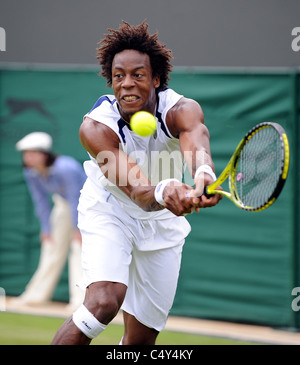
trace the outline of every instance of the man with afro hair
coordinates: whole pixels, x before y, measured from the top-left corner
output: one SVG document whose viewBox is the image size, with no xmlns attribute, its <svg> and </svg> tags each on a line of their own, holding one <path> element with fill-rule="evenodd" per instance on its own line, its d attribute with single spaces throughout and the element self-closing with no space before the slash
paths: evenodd
<svg viewBox="0 0 300 365">
<path fill-rule="evenodd" d="M 209 134 L 200 105 L 196 101 L 186 98 L 167 87 L 171 70 L 172 52 L 159 42 L 157 33 L 150 35 L 146 21 L 135 27 L 124 21 L 117 30 L 110 29 L 98 46 L 97 57 L 102 68 L 101 74 L 114 94 L 101 96 L 85 116 L 79 132 L 81 142 L 91 158 L 84 163 L 87 180 L 82 190 L 78 208 L 78 224 L 82 237 L 82 260 L 83 276 L 81 284 L 86 290 L 84 303 L 59 329 L 52 344 L 88 344 L 101 333 L 122 308 L 124 319 L 124 335 L 119 344 L 128 345 L 153 345 L 159 333 L 165 326 L 175 295 L 180 268 L 182 248 L 191 227 L 184 216 L 202 208 L 214 206 L 220 201 L 221 194 L 208 198 L 202 195 L 204 187 L 215 181 L 214 166 L 210 151 Z M 157 129 L 153 136 L 143 137 L 137 135 L 130 128 L 130 119 L 137 111 L 145 111 L 154 115 L 157 122 Z M 195 186 L 189 186 L 181 181 L 186 166 L 193 177 Z"/>
</svg>

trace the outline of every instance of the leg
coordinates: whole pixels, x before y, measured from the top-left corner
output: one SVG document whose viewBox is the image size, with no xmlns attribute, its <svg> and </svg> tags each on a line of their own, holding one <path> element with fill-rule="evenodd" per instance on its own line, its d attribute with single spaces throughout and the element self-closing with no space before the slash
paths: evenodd
<svg viewBox="0 0 300 365">
<path fill-rule="evenodd" d="M 172 306 L 176 290 L 181 258 L 182 245 L 155 251 L 133 251 L 133 258 L 130 269 L 130 278 L 126 296 L 121 308 L 125 313 L 125 327 L 124 344 L 154 344 L 158 333 L 163 330 L 170 310 Z"/>
<path fill-rule="evenodd" d="M 53 340 L 52 341 L 51 345 L 89 345 L 91 341 L 91 339 L 81 332 L 74 323 L 71 316 L 64 322 L 57 332 Z"/>
<path fill-rule="evenodd" d="M 69 218 L 70 214 L 70 210 L 68 205 L 63 198 L 56 196 L 53 197 L 54 205 L 50 216 L 51 234 L 51 241 L 43 241 L 41 247 L 41 253 L 38 267 L 21 297 L 21 300 L 29 304 L 34 303 L 41 303 L 50 300 L 60 277 L 67 259 L 70 244 L 71 222 Z"/>
<path fill-rule="evenodd" d="M 88 179 L 83 188 L 78 208 L 78 226 L 81 232 L 82 238 L 82 255 L 83 283 L 87 288 L 84 302 L 84 306 L 95 319 L 103 325 L 107 325 L 114 317 L 117 313 L 124 299 L 127 287 L 132 246 L 132 236 L 131 232 L 128 228 L 129 223 L 125 220 L 123 224 L 121 219 L 128 217 L 120 211 L 117 217 L 109 213 L 112 209 L 110 203 L 107 203 L 110 193 L 104 191 L 97 197 L 97 201 L 91 204 L 89 180 Z M 72 315 L 72 319 L 65 322 L 58 331 L 52 342 L 54 344 L 89 344 L 91 340 L 80 331 L 75 324 Z M 75 314 L 75 322 L 77 318 Z"/>
<path fill-rule="evenodd" d="M 90 313 L 102 324 L 107 325 L 117 314 L 125 296 L 126 290 L 125 284 L 108 282 L 102 281 L 104 282 L 96 282 L 90 285 L 87 289 L 84 304 Z M 79 330 L 73 321 L 71 317 L 62 325 L 53 339 L 52 344 L 56 345 L 60 344 L 65 345 L 82 345 L 91 343 L 91 338 L 88 337 Z"/>
<path fill-rule="evenodd" d="M 83 303 L 84 297 L 84 291 L 76 285 L 80 282 L 82 277 L 81 260 L 81 241 L 73 239 L 71 242 L 70 249 L 68 265 L 69 293 L 70 298 L 68 308 L 71 313 L 79 307 Z"/>
<path fill-rule="evenodd" d="M 152 328 L 147 327 L 138 321 L 135 317 L 124 311 L 123 313 L 124 319 L 125 329 L 124 336 L 122 342 L 123 345 L 154 345 L 159 332 Z"/>
</svg>

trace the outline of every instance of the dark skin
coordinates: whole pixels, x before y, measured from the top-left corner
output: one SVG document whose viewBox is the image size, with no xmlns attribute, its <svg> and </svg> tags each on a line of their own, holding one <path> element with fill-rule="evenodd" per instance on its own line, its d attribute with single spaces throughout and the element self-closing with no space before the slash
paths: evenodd
<svg viewBox="0 0 300 365">
<path fill-rule="evenodd" d="M 194 210 L 198 212 L 200 208 L 215 206 L 223 196 L 218 195 L 208 198 L 202 195 L 203 187 L 213 182 L 209 174 L 200 174 L 195 183 L 195 188 L 182 183 L 180 185 L 171 183 L 165 188 L 163 197 L 165 202 L 164 207 L 157 203 L 154 196 L 155 186 L 152 186 L 147 176 L 143 174 L 138 165 L 123 152 L 119 150 L 119 138 L 109 127 L 86 117 L 80 128 L 80 137 L 82 145 L 95 158 L 104 151 L 109 151 L 114 154 L 114 159 L 98 160 L 99 165 L 106 177 L 110 178 L 110 171 L 114 171 L 115 183 L 126 194 L 140 207 L 146 211 L 154 211 L 166 208 L 178 216 L 190 213 Z M 112 88 L 118 103 L 120 114 L 129 127 L 130 118 L 136 112 L 142 110 L 154 114 L 156 103 L 156 90 L 160 84 L 159 76 L 153 76 L 149 55 L 133 50 L 125 50 L 115 55 L 112 65 Z M 198 103 L 191 99 L 183 98 L 167 113 L 166 121 L 169 130 L 173 136 L 179 138 L 180 147 L 192 176 L 195 174 L 197 167 L 203 164 L 208 164 L 214 169 L 210 151 L 209 133 L 204 123 L 203 111 Z M 127 287 L 122 283 L 102 282 L 95 282 L 87 288 L 84 304 L 91 313 L 103 324 L 108 324 L 117 313 L 124 299 Z M 125 327 L 123 344 L 141 345 L 146 344 L 154 344 L 159 331 L 143 326 L 134 316 L 124 312 L 124 323 Z M 69 318 L 58 331 L 52 343 L 57 344 L 88 344 L 91 340 L 84 335 Z M 196 159 L 196 151 L 201 152 Z M 134 169 L 134 174 L 130 174 L 131 169 Z"/>
</svg>

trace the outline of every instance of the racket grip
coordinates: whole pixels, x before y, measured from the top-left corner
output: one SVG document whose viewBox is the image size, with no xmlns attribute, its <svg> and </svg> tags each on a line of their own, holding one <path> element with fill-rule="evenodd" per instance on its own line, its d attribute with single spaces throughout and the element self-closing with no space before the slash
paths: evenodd
<svg viewBox="0 0 300 365">
<path fill-rule="evenodd" d="M 204 195 L 208 198 L 212 197 L 214 194 L 209 194 L 207 191 L 207 187 L 206 185 L 203 192 L 203 196 Z"/>
</svg>

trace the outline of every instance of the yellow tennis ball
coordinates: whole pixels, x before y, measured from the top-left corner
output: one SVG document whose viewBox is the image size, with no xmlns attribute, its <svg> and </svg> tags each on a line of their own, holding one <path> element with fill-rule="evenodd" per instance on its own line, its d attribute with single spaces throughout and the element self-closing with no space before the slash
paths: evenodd
<svg viewBox="0 0 300 365">
<path fill-rule="evenodd" d="M 155 117 L 150 113 L 148 112 L 143 111 L 139 111 L 132 116 L 130 122 L 130 126 L 133 131 L 137 134 L 143 137 L 146 137 L 154 134 L 156 130 L 157 126 Z"/>
</svg>

